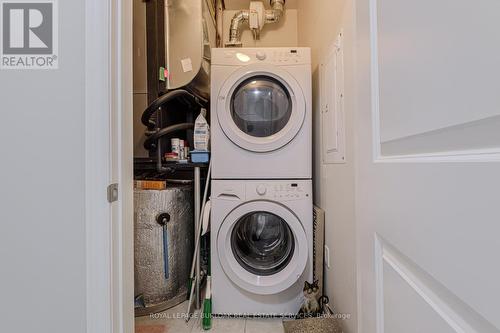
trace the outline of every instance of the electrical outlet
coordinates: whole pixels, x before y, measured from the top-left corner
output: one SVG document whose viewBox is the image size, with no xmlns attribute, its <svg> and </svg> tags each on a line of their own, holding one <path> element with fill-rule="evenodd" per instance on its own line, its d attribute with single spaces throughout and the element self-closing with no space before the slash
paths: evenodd
<svg viewBox="0 0 500 333">
<path fill-rule="evenodd" d="M 330 250 L 328 246 L 326 244 L 324 247 L 324 262 L 328 270 L 331 266 L 330 261 Z"/>
</svg>

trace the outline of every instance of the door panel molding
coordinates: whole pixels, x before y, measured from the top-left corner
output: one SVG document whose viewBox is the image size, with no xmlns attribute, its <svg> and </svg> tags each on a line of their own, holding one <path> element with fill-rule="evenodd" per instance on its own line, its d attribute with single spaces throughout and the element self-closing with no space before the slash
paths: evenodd
<svg viewBox="0 0 500 333">
<path fill-rule="evenodd" d="M 389 269 L 405 282 L 407 287 L 410 288 L 419 299 L 414 301 L 424 301 L 430 310 L 438 315 L 454 332 L 461 333 L 499 333 L 500 331 L 477 312 L 461 300 L 453 293 L 415 263 L 378 235 L 375 235 L 375 253 L 377 324 L 378 333 L 385 333 L 385 318 L 390 315 L 384 305 L 386 299 L 392 290 L 387 290 L 388 286 L 394 287 L 394 283 L 385 283 L 387 273 Z M 427 318 L 421 318 L 423 321 Z"/>
<path fill-rule="evenodd" d="M 500 123 L 496 121 L 490 122 L 491 119 L 495 120 L 499 116 L 477 118 L 464 122 L 459 121 L 458 123 L 424 132 L 418 132 L 408 136 L 398 137 L 392 137 L 387 140 L 383 140 L 384 132 L 382 121 L 384 117 L 384 110 L 381 104 L 382 94 L 381 72 L 379 55 L 381 51 L 379 40 L 379 12 L 381 3 L 388 0 L 369 0 L 370 12 L 370 31 L 371 59 L 371 78 L 373 144 L 373 158 L 375 162 L 387 162 L 391 163 L 412 162 L 483 162 L 500 161 L 500 142 L 495 134 L 487 136 L 481 129 L 485 127 L 495 127 L 490 133 L 500 132 Z M 473 138 L 480 135 L 482 134 L 482 141 L 469 142 L 463 135 Z M 468 130 L 463 131 L 464 127 Z"/>
</svg>

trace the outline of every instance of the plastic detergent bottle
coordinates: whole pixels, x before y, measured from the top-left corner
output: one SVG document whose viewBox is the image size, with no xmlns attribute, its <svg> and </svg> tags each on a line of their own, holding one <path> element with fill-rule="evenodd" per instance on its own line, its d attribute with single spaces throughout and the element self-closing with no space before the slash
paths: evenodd
<svg viewBox="0 0 500 333">
<path fill-rule="evenodd" d="M 208 151 L 209 149 L 210 130 L 209 125 L 206 119 L 207 111 L 206 109 L 202 108 L 200 114 L 196 119 L 194 129 L 194 146 L 195 150 L 200 151 Z"/>
</svg>

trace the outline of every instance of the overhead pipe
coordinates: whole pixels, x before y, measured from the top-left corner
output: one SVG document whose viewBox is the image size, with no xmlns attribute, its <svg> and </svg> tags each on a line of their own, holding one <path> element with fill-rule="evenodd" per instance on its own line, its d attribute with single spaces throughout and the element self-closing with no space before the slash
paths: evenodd
<svg viewBox="0 0 500 333">
<path fill-rule="evenodd" d="M 229 41 L 226 45 L 226 47 L 242 47 L 241 36 L 241 28 L 242 24 L 248 22 L 250 18 L 250 10 L 241 10 L 234 15 L 231 21 L 230 30 Z M 264 23 L 267 24 L 274 23 L 278 23 L 283 15 L 285 8 L 285 0 L 270 0 L 271 10 L 266 10 L 264 16 Z M 253 31 L 254 39 L 258 40 L 259 36 L 259 31 Z"/>
<path fill-rule="evenodd" d="M 265 14 L 266 24 L 269 23 L 278 23 L 280 20 L 284 12 L 285 6 L 285 0 L 271 0 L 270 3 L 272 8 L 271 10 L 267 10 Z"/>
</svg>

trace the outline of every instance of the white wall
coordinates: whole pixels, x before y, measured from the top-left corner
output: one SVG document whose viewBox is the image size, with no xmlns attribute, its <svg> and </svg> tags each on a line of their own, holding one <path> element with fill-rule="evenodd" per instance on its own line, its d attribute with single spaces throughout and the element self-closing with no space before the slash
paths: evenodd
<svg viewBox="0 0 500 333">
<path fill-rule="evenodd" d="M 354 69 L 353 40 L 354 36 L 353 25 L 353 13 L 352 0 L 299 0 L 298 7 L 299 18 L 298 23 L 298 40 L 300 46 L 308 46 L 312 48 L 313 68 L 313 103 L 314 135 L 314 171 L 315 203 L 326 211 L 326 245 L 330 248 L 331 262 L 331 269 L 325 268 L 325 283 L 326 293 L 332 298 L 337 312 L 351 314 L 351 318 L 343 323 L 346 332 L 357 332 L 356 259 L 354 188 L 354 136 L 353 131 L 354 121 L 353 111 L 354 107 L 354 92 L 353 73 Z M 328 47 L 332 44 L 342 28 L 344 37 L 345 85 L 346 137 L 346 164 L 323 164 L 321 150 L 321 121 L 319 87 L 319 64 Z"/>
<path fill-rule="evenodd" d="M 253 36 L 246 23 L 242 25 L 242 37 L 243 47 L 292 47 L 298 45 L 297 33 L 298 15 L 298 11 L 295 9 L 286 8 L 285 13 L 279 23 L 275 24 L 266 24 L 261 33 L 260 40 L 256 41 L 253 40 Z M 223 39 L 225 44 L 229 39 L 229 32 L 231 20 L 234 15 L 239 10 L 224 10 L 223 23 L 224 28 L 223 33 Z M 249 1 L 245 8 L 249 9 Z M 231 1 L 226 1 L 227 3 Z"/>
<path fill-rule="evenodd" d="M 0 319 L 2 332 L 85 333 L 86 303 L 84 180 L 84 149 L 85 43 L 84 28 L 85 0 L 65 0 L 59 2 L 59 69 L 46 71 L 12 70 L 0 72 L 0 149 L 2 162 L 0 171 L 0 261 L 2 265 L 0 283 Z"/>
</svg>

